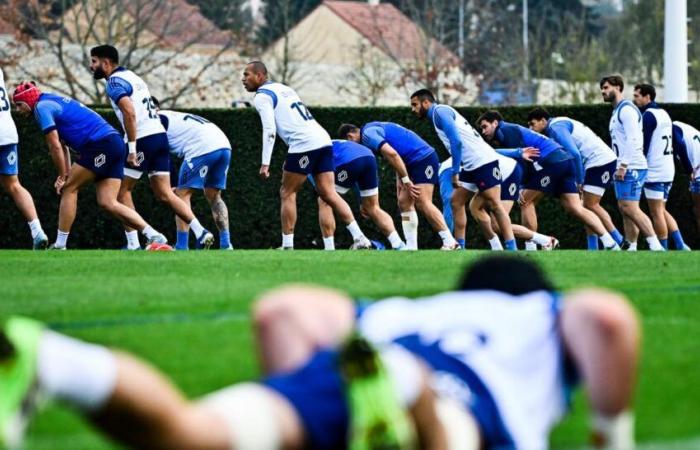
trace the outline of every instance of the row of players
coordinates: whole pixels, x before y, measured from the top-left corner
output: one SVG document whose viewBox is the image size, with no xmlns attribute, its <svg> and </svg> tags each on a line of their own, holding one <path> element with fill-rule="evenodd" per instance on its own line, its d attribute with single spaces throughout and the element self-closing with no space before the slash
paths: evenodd
<svg viewBox="0 0 700 450">
<path fill-rule="evenodd" d="M 338 129 L 342 141 L 332 141 L 291 88 L 268 80 L 267 70 L 262 62 L 252 62 L 243 71 L 244 88 L 256 93 L 254 102 L 263 122 L 263 154 L 260 176 L 268 179 L 272 150 L 277 133 L 289 147 L 282 178 L 281 199 L 282 248 L 292 248 L 296 215 L 296 194 L 309 177 L 319 195 L 319 216 L 326 249 L 334 248 L 334 210 L 346 224 L 357 249 L 370 247 L 346 202 L 337 194 L 358 186 L 364 214 L 372 218 L 395 249 L 417 249 L 418 210 L 423 213 L 448 250 L 464 247 L 467 202 L 493 249 L 503 249 L 496 232 L 501 234 L 506 249 L 516 249 L 515 237 L 526 240 L 526 248 L 554 248 L 557 240 L 537 233 L 536 203 L 547 193 L 558 197 L 565 209 L 587 227 L 590 249 L 598 249 L 598 239 L 607 249 L 618 249 L 624 240 L 599 202 L 612 179 L 625 222 L 625 235 L 629 249 L 635 249 L 640 229 L 652 250 L 664 250 L 669 234 L 678 248 L 687 250 L 674 219 L 664 210 L 674 173 L 673 152 L 692 176 L 694 198 L 699 192 L 700 135 L 695 129 L 679 122 L 672 124 L 668 115 L 654 103 L 654 87 L 642 84 L 635 87 L 635 104 L 622 99 L 623 80 L 615 75 L 600 81 L 604 99 L 615 105 L 610 127 L 615 153 L 585 125 L 568 118 L 551 118 L 544 109 L 534 109 L 528 118 L 530 127 L 544 135 L 505 121 L 496 111 L 487 112 L 477 120 L 481 135 L 452 107 L 437 104 L 431 92 L 422 89 L 410 96 L 414 114 L 432 121 L 441 140 L 452 155 L 452 163 L 443 164 L 441 189 L 447 220 L 432 202 L 433 190 L 440 177 L 437 152 L 416 134 L 394 123 L 372 122 L 362 127 L 346 124 Z M 135 211 L 130 192 L 146 170 L 154 193 L 176 213 L 178 226 L 177 248 L 187 248 L 190 228 L 201 246 L 209 247 L 214 236 L 202 227 L 189 206 L 192 191 L 203 188 L 220 233 L 221 248 L 231 248 L 226 205 L 221 198 L 230 161 L 231 145 L 219 128 L 199 116 L 159 110 L 144 81 L 120 65 L 117 49 L 107 45 L 92 48 L 90 67 L 96 79 L 105 79 L 110 101 L 126 133 L 128 154 L 124 168 L 124 147 L 118 132 L 90 109 L 73 100 L 40 91 L 34 83 L 21 83 L 12 97 L 20 113 L 34 114 L 42 129 L 59 174 L 54 186 L 62 198 L 55 248 L 64 248 L 75 214 L 78 189 L 88 181 L 96 181 L 98 203 L 125 224 L 128 248 L 140 248 L 137 231 L 141 231 L 154 249 L 166 243 L 165 237 L 146 223 Z M 0 88 L 6 103 L 0 136 L 3 153 L 3 183 L 27 218 L 37 248 L 49 242 L 38 221 L 31 197 L 17 181 L 16 133 L 3 84 Z M 399 204 L 406 243 L 399 236 L 389 215 L 379 208 L 376 160 L 372 151 L 383 156 L 396 171 Z M 184 159 L 175 196 L 169 187 L 169 149 Z M 522 206 L 523 226 L 511 224 L 508 214 L 516 198 Z M 643 185 L 653 219 L 653 224 L 638 206 Z M 60 141 L 80 153 L 75 165 L 70 166 L 70 156 Z M 503 148 L 495 151 L 482 137 Z"/>
</svg>

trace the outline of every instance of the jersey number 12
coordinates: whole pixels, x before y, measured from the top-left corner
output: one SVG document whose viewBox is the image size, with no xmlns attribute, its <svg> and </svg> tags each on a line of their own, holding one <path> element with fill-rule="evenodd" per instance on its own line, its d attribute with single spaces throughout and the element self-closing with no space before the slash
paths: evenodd
<svg viewBox="0 0 700 450">
<path fill-rule="evenodd" d="M 296 109 L 302 118 L 302 119 L 306 121 L 313 120 L 313 117 L 306 106 L 301 102 L 296 102 L 292 104 L 291 103 L 291 108 Z"/>
</svg>

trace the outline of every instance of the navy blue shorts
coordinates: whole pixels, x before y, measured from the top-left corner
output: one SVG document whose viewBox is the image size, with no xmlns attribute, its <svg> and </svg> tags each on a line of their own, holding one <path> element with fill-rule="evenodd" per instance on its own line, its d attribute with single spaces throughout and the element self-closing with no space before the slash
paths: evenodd
<svg viewBox="0 0 700 450">
<path fill-rule="evenodd" d="M 501 201 L 516 201 L 518 198 L 520 190 L 520 186 L 522 182 L 523 175 L 523 171 L 520 164 L 516 164 L 512 173 L 506 179 L 501 182 Z"/>
<path fill-rule="evenodd" d="M 586 169 L 583 186 L 583 190 L 599 196 L 603 196 L 607 188 L 612 184 L 613 178 L 616 168 L 617 161 L 611 161 L 610 163 L 600 166 L 593 167 Z"/>
<path fill-rule="evenodd" d="M 231 150 L 227 148 L 223 148 L 191 159 L 184 160 L 179 170 L 178 188 L 202 189 L 207 188 L 212 188 L 222 190 L 226 188 L 227 177 L 231 158 Z"/>
<path fill-rule="evenodd" d="M 501 177 L 498 160 L 492 161 L 469 171 L 464 170 L 460 171 L 459 180 L 464 183 L 469 183 L 475 185 L 480 192 L 484 191 L 501 184 Z"/>
<path fill-rule="evenodd" d="M 10 144 L 8 145 L 0 146 L 0 175 L 18 175 L 18 148 L 17 144 Z"/>
<path fill-rule="evenodd" d="M 406 166 L 410 178 L 413 184 L 429 184 L 438 185 L 439 181 L 438 174 L 440 163 L 437 153 L 433 151 L 430 155 L 416 162 Z"/>
<path fill-rule="evenodd" d="M 141 138 L 136 141 L 137 160 L 139 163 L 139 167 L 133 167 L 126 163 L 124 170 L 124 175 L 135 179 L 139 179 L 145 171 L 150 175 L 170 175 L 170 163 L 169 146 L 166 133 L 159 133 Z"/>
<path fill-rule="evenodd" d="M 80 149 L 76 149 L 78 153 L 78 157 L 75 162 L 96 174 L 96 180 L 111 178 L 123 180 L 124 172 L 124 162 L 127 150 L 120 134 L 112 133 L 97 141 L 88 143 Z"/>
<path fill-rule="evenodd" d="M 335 168 L 335 179 L 336 191 L 343 195 L 356 186 L 359 190 L 362 197 L 377 195 L 379 185 L 376 158 L 373 156 L 363 156 Z"/>
<path fill-rule="evenodd" d="M 533 162 L 534 169 L 530 173 L 528 179 L 522 188 L 539 191 L 555 196 L 563 194 L 578 194 L 575 163 L 573 159 L 542 165 Z"/>
<path fill-rule="evenodd" d="M 323 148 L 302 153 L 288 153 L 284 165 L 284 170 L 290 172 L 308 175 L 334 171 L 334 159 L 332 146 L 324 147 Z"/>
</svg>

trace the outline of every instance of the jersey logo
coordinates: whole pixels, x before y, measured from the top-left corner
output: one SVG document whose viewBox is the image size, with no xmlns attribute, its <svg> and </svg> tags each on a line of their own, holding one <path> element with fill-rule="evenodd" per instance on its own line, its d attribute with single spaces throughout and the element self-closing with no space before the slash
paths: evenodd
<svg viewBox="0 0 700 450">
<path fill-rule="evenodd" d="M 144 160 L 145 158 L 144 152 L 137 152 L 136 161 L 139 166 Z"/>
<path fill-rule="evenodd" d="M 97 169 L 98 168 L 105 164 L 106 160 L 106 158 L 105 154 L 99 154 L 94 160 L 94 165 Z"/>
<path fill-rule="evenodd" d="M 494 178 L 498 180 L 501 180 L 501 175 L 499 167 L 494 167 L 492 173 Z"/>
<path fill-rule="evenodd" d="M 509 192 L 511 196 L 515 195 L 518 188 L 516 183 L 511 183 L 508 189 Z"/>
<path fill-rule="evenodd" d="M 425 170 L 425 175 L 427 179 L 432 179 L 432 178 L 434 174 L 434 170 L 432 166 L 428 166 Z"/>
<path fill-rule="evenodd" d="M 205 178 L 208 172 L 208 166 L 205 165 L 199 169 L 199 172 L 200 178 Z"/>
<path fill-rule="evenodd" d="M 611 172 L 607 171 L 603 173 L 601 177 L 601 181 L 604 183 L 607 183 L 610 179 L 610 173 Z"/>
<path fill-rule="evenodd" d="M 299 167 L 303 169 L 307 167 L 310 161 L 308 156 L 306 155 L 299 159 Z"/>
<path fill-rule="evenodd" d="M 9 153 L 7 157 L 7 160 L 10 165 L 14 165 L 17 160 L 17 152 L 15 151 L 13 151 Z"/>
<path fill-rule="evenodd" d="M 343 170 L 337 174 L 337 179 L 339 182 L 343 182 L 347 180 L 348 176 L 348 174 L 346 170 Z"/>
<path fill-rule="evenodd" d="M 549 176 L 546 176 L 541 179 L 541 186 L 544 187 L 548 186 L 549 185 L 551 181 Z"/>
</svg>

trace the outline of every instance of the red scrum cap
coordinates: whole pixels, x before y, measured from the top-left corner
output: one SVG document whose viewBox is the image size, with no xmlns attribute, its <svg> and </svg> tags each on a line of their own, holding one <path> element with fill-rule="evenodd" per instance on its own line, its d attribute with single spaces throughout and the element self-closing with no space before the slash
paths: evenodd
<svg viewBox="0 0 700 450">
<path fill-rule="evenodd" d="M 13 101 L 16 103 L 25 103 L 33 110 L 41 94 L 40 90 L 33 81 L 22 81 L 16 88 L 13 94 Z"/>
</svg>

